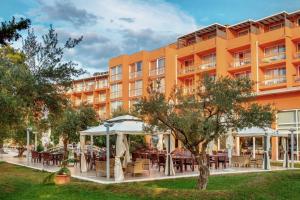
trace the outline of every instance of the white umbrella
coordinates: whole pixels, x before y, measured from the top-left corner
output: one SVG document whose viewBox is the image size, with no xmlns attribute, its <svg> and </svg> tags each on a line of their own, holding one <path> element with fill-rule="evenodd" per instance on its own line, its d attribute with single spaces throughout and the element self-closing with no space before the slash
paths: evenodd
<svg viewBox="0 0 300 200">
<path fill-rule="evenodd" d="M 158 135 L 158 139 L 157 148 L 160 152 L 161 151 L 163 150 L 163 135 Z"/>
</svg>

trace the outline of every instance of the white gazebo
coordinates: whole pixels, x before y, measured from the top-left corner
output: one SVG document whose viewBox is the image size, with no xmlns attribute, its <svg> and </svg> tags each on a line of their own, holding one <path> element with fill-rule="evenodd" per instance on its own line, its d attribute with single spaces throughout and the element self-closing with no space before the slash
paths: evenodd
<svg viewBox="0 0 300 200">
<path fill-rule="evenodd" d="M 81 172 L 86 172 L 87 168 L 85 160 L 84 150 L 85 142 L 85 136 L 106 136 L 106 176 L 109 180 L 110 172 L 110 166 L 109 157 L 110 159 L 109 150 L 110 146 L 109 137 L 111 135 L 117 135 L 116 143 L 115 168 L 114 166 L 115 182 L 122 182 L 124 179 L 124 175 L 120 158 L 124 155 L 124 163 L 130 162 L 129 146 L 126 135 L 144 135 L 151 134 L 164 135 L 165 141 L 165 145 L 167 150 L 166 169 L 166 175 L 174 175 L 173 163 L 170 152 L 171 152 L 174 146 L 173 142 L 170 138 L 170 132 L 161 132 L 151 133 L 144 130 L 148 125 L 140 119 L 130 115 L 124 115 L 109 120 L 98 126 L 80 132 L 81 156 Z"/>
<path fill-rule="evenodd" d="M 252 127 L 250 128 L 246 128 L 237 130 L 237 137 L 253 137 L 253 153 L 255 159 L 255 139 L 254 137 L 263 137 L 264 139 L 264 154 L 263 165 L 263 169 L 268 170 L 270 169 L 270 160 L 269 156 L 270 142 L 270 138 L 271 136 L 275 136 L 277 132 L 276 130 L 267 127 L 265 128 L 256 127 Z M 236 148 L 239 150 L 239 141 L 238 139 L 238 144 Z"/>
</svg>

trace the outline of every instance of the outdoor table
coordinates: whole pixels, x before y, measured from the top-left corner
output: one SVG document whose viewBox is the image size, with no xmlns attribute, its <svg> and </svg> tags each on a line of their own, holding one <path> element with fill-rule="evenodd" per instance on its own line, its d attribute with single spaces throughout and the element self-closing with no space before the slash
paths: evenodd
<svg viewBox="0 0 300 200">
<path fill-rule="evenodd" d="M 186 172 L 187 170 L 187 161 L 192 160 L 192 167 L 193 165 L 192 169 L 194 172 L 194 161 L 193 157 L 180 155 L 173 155 L 172 157 L 174 162 L 179 161 L 180 167 L 180 172 L 183 172 L 183 164 Z"/>
</svg>

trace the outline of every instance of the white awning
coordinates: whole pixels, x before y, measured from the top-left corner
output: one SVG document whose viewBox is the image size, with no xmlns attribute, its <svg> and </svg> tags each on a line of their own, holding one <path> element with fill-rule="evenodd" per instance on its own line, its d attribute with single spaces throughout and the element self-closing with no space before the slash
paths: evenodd
<svg viewBox="0 0 300 200">
<path fill-rule="evenodd" d="M 274 135 L 276 134 L 276 130 L 269 128 L 265 127 L 267 128 L 252 127 L 250 128 L 239 129 L 237 132 L 237 136 L 244 137 L 262 136 L 263 136 L 267 133 L 269 135 Z"/>
</svg>

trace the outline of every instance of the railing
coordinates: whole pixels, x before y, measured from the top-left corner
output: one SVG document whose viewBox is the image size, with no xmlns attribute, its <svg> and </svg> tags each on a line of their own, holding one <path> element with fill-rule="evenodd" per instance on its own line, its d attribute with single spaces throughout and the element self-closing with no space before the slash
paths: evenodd
<svg viewBox="0 0 300 200">
<path fill-rule="evenodd" d="M 117 81 L 122 79 L 122 74 L 114 74 L 113 76 L 112 74 L 110 80 L 113 81 Z"/>
<path fill-rule="evenodd" d="M 99 103 L 106 102 L 106 98 L 97 97 L 99 98 L 94 98 L 94 103 Z"/>
<path fill-rule="evenodd" d="M 189 95 L 194 93 L 195 91 L 195 87 L 193 86 L 189 86 L 191 87 L 184 87 L 183 90 L 183 94 L 185 95 Z"/>
<path fill-rule="evenodd" d="M 216 66 L 216 62 L 211 62 L 209 63 L 204 63 L 200 65 L 200 69 L 203 70 L 204 69 L 215 68 Z"/>
<path fill-rule="evenodd" d="M 129 76 L 130 80 L 131 79 L 142 77 L 142 71 L 134 71 L 136 72 L 131 72 Z"/>
<path fill-rule="evenodd" d="M 274 77 L 271 79 L 269 79 L 262 81 L 260 85 L 263 86 L 270 86 L 279 84 L 284 83 L 286 83 L 287 79 L 286 81 L 286 76 L 277 76 L 279 77 Z"/>
<path fill-rule="evenodd" d="M 130 90 L 130 97 L 141 96 L 142 94 L 142 89 L 141 88 L 139 89 Z"/>
<path fill-rule="evenodd" d="M 245 59 L 240 59 L 236 60 L 231 63 L 231 67 L 236 68 L 247 65 L 251 64 L 251 59 L 249 58 L 243 58 Z"/>
<path fill-rule="evenodd" d="M 96 89 L 108 88 L 106 87 L 108 87 L 108 83 L 106 82 L 104 83 L 100 83 L 96 84 Z"/>
<path fill-rule="evenodd" d="M 165 67 L 161 67 L 159 68 L 150 70 L 149 73 L 150 76 L 154 76 L 161 75 L 165 73 Z"/>
<path fill-rule="evenodd" d="M 180 71 L 179 69 L 179 74 L 187 74 L 195 71 L 195 67 L 193 66 L 184 66 Z"/>
<path fill-rule="evenodd" d="M 279 54 L 267 56 L 263 58 L 262 58 L 261 62 L 266 63 L 270 63 L 272 62 L 286 59 L 286 55 L 285 53 L 281 53 Z"/>
</svg>

